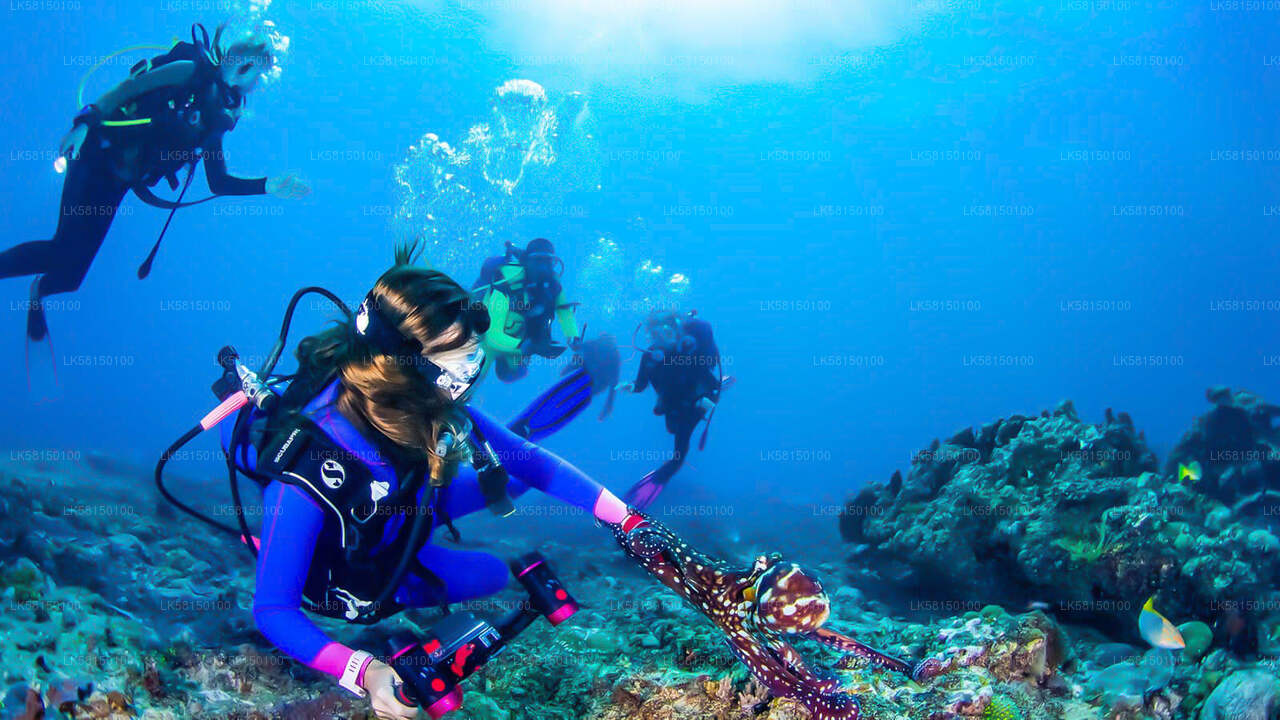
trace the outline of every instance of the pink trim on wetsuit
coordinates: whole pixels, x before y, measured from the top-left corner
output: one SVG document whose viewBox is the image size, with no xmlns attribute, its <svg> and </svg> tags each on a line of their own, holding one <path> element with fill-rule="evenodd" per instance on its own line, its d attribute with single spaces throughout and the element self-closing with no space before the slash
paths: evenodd
<svg viewBox="0 0 1280 720">
<path fill-rule="evenodd" d="M 626 503 L 606 489 L 602 489 L 593 509 L 593 513 L 596 518 L 606 523 L 615 524 L 622 522 L 628 515 Z"/>
<path fill-rule="evenodd" d="M 336 677 L 341 678 L 345 670 L 348 661 L 355 651 L 350 648 L 335 641 L 323 647 L 318 655 L 306 664 L 313 669 Z"/>
</svg>

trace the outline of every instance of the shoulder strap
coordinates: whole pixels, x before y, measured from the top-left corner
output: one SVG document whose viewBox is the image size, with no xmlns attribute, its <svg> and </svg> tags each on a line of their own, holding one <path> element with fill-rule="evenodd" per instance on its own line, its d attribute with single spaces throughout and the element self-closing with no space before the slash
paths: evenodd
<svg viewBox="0 0 1280 720">
<path fill-rule="evenodd" d="M 370 501 L 376 502 L 389 494 L 391 487 L 374 488 L 376 481 L 368 467 L 360 457 L 330 440 L 323 430 L 305 418 L 300 418 L 288 431 L 277 434 L 273 441 L 263 447 L 259 455 L 257 466 L 260 472 L 278 477 L 305 490 L 316 499 L 339 515 L 344 523 L 351 521 L 349 510 Z"/>
</svg>

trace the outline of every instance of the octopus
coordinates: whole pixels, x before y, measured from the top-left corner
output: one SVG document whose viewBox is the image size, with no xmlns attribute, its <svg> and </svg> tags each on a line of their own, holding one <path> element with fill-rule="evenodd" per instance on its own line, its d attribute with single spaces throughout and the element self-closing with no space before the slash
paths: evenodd
<svg viewBox="0 0 1280 720">
<path fill-rule="evenodd" d="M 840 690 L 840 681 L 832 674 L 811 668 L 786 640 L 787 636 L 802 636 L 870 662 L 874 666 L 901 673 L 921 683 L 936 674 L 940 667 L 936 659 L 913 665 L 822 626 L 830 615 L 829 600 L 820 582 L 798 564 L 783 561 L 779 555 L 759 556 L 748 569 L 735 569 L 690 547 L 668 528 L 636 512 L 614 528 L 615 538 L 626 553 L 667 588 L 684 598 L 721 630 L 735 656 L 748 667 L 753 676 L 773 695 L 793 699 L 802 704 L 816 720 L 859 720 L 861 712 L 857 696 Z"/>
</svg>

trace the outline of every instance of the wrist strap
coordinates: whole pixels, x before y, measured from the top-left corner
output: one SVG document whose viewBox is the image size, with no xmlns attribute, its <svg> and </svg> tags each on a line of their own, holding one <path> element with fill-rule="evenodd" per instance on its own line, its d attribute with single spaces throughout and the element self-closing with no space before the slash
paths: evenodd
<svg viewBox="0 0 1280 720">
<path fill-rule="evenodd" d="M 374 657 L 370 653 L 363 651 L 354 651 L 347 662 L 342 676 L 339 681 L 339 685 L 359 697 L 365 697 L 368 693 L 359 685 L 359 679 L 364 670 Z"/>
</svg>

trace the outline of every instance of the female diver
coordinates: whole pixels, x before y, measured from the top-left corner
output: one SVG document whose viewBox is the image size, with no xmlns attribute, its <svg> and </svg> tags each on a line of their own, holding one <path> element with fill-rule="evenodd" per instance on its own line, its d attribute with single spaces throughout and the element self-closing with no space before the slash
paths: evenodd
<svg viewBox="0 0 1280 720">
<path fill-rule="evenodd" d="M 431 529 L 419 535 L 416 520 L 426 515 L 444 522 L 496 504 L 485 466 L 470 455 L 478 447 L 506 467 L 498 494 L 519 495 L 531 486 L 588 511 L 612 527 L 628 519 L 629 511 L 620 499 L 559 457 L 519 437 L 491 417 L 465 404 L 487 364 L 480 340 L 489 324 L 484 307 L 471 304 L 468 292 L 444 274 L 412 264 L 413 248 L 400 248 L 394 266 L 380 277 L 352 320 L 304 340 L 298 346 L 299 371 L 283 398 L 286 420 L 276 425 L 257 460 L 257 471 L 275 478 L 265 489 L 254 607 L 256 623 L 268 640 L 299 661 L 334 678 L 349 691 L 368 696 L 377 717 L 407 720 L 418 712 L 396 699 L 395 686 L 401 681 L 392 668 L 369 653 L 331 640 L 304 615 L 303 609 L 354 622 L 371 623 L 406 608 L 452 603 L 496 593 L 507 583 L 508 565 L 491 554 L 446 548 L 430 543 Z M 401 557 L 413 558 L 398 587 L 380 590 Z"/>
</svg>

